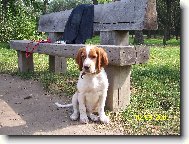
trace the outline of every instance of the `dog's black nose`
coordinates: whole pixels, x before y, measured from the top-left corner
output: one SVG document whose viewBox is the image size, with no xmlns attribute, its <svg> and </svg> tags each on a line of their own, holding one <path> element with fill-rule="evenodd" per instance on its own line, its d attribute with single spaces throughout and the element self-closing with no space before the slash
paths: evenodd
<svg viewBox="0 0 189 144">
<path fill-rule="evenodd" d="M 89 66 L 84 66 L 85 71 L 86 70 L 89 70 Z"/>
</svg>

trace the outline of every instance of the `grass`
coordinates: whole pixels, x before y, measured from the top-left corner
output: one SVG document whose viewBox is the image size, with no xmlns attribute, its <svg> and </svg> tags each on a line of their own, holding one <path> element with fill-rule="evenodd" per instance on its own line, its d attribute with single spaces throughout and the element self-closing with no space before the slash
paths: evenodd
<svg viewBox="0 0 189 144">
<path fill-rule="evenodd" d="M 133 65 L 132 69 L 131 80 L 131 101 L 129 106 L 123 111 L 119 113 L 119 116 L 114 116 L 114 114 L 110 112 L 107 113 L 112 117 L 112 121 L 119 122 L 124 128 L 124 132 L 129 135 L 180 135 L 180 41 L 171 40 L 166 47 L 161 44 L 159 39 L 146 39 L 145 42 L 146 44 L 151 45 L 150 52 L 150 60 L 145 64 L 137 65 Z M 73 59 L 68 59 L 68 70 L 66 74 L 56 74 L 48 72 L 48 57 L 45 55 L 34 54 L 35 73 L 19 73 L 17 70 L 17 56 L 15 51 L 10 49 L 7 43 L 0 43 L 0 74 L 7 73 L 5 74 L 16 75 L 24 79 L 33 79 L 41 82 L 46 90 L 51 93 L 55 93 L 59 96 L 65 95 L 70 96 L 76 91 L 76 84 L 79 73 L 77 66 Z M 87 43 L 99 44 L 99 37 L 96 37 L 91 40 L 88 40 Z M 119 117 L 121 119 L 116 119 Z"/>
<path fill-rule="evenodd" d="M 147 64 L 133 66 L 132 77 L 132 92 L 131 103 L 128 107 L 123 113 L 126 123 L 126 124 L 130 126 L 133 130 L 131 134 L 158 134 L 169 135 L 167 134 L 174 135 L 180 133 L 180 47 L 173 47 L 159 48 L 155 47 L 151 49 L 151 58 Z M 167 118 L 163 120 L 163 116 Z"/>
<path fill-rule="evenodd" d="M 146 38 L 146 36 L 144 36 L 144 44 L 150 46 L 158 46 L 163 47 L 161 46 L 167 47 L 171 47 L 169 46 L 173 47 L 181 45 L 180 44 L 180 38 L 179 40 L 173 39 L 171 39 L 167 41 L 167 45 L 165 46 L 163 45 L 163 41 L 161 37 L 153 38 L 149 38 L 151 39 Z M 95 36 L 91 39 L 87 40 L 87 43 L 92 44 L 96 44 L 96 45 L 100 44 L 99 36 Z M 130 36 L 129 40 L 129 44 L 132 45 L 134 40 L 135 39 Z"/>
</svg>

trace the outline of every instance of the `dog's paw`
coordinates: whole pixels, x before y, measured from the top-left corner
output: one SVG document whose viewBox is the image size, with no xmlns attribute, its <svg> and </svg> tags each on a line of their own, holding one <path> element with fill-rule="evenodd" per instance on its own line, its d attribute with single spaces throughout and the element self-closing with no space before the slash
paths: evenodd
<svg viewBox="0 0 189 144">
<path fill-rule="evenodd" d="M 86 114 L 86 116 L 82 115 L 80 117 L 80 122 L 86 124 L 90 121 L 89 120 L 87 116 Z"/>
<path fill-rule="evenodd" d="M 92 114 L 90 114 L 90 119 L 93 121 L 98 121 L 99 119 L 100 118 L 96 115 Z"/>
<path fill-rule="evenodd" d="M 79 115 L 80 114 L 74 113 L 70 116 L 70 119 L 75 121 L 76 120 L 78 119 Z"/>
<path fill-rule="evenodd" d="M 105 115 L 101 116 L 100 117 L 100 121 L 106 124 L 108 124 L 110 121 L 109 117 Z"/>
</svg>

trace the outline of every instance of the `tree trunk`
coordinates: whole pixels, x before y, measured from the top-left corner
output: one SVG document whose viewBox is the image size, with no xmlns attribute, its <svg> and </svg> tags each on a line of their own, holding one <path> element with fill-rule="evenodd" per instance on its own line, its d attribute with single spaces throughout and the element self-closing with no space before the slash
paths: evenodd
<svg viewBox="0 0 189 144">
<path fill-rule="evenodd" d="M 167 42 L 167 25 L 164 30 L 163 45 L 167 45 L 166 40 Z"/>
<path fill-rule="evenodd" d="M 170 31 L 171 25 L 171 0 L 166 0 L 167 12 L 167 21 L 166 25 L 168 26 L 166 26 L 167 32 L 166 30 L 167 36 L 167 40 L 170 40 L 171 36 L 170 35 L 171 31 L 170 33 L 171 29 Z"/>
<path fill-rule="evenodd" d="M 174 34 L 176 38 L 177 41 L 180 34 L 180 13 L 178 9 L 177 11 L 175 10 L 173 14 L 174 14 L 174 24 L 173 22 L 174 26 Z M 174 9 L 176 9 L 175 3 L 174 5 L 175 6 Z"/>
<path fill-rule="evenodd" d="M 98 1 L 96 0 L 92 0 L 94 5 L 98 5 Z"/>
<path fill-rule="evenodd" d="M 8 1 L 6 0 L 2 0 L 0 4 L 2 5 L 0 5 L 2 8 L 2 14 L 5 18 L 6 17 L 7 9 L 8 11 L 7 5 L 8 7 Z"/>
<path fill-rule="evenodd" d="M 141 45 L 139 44 L 144 44 L 144 39 L 142 30 L 136 30 L 135 33 L 134 44 Z"/>
<path fill-rule="evenodd" d="M 46 14 L 47 12 L 47 8 L 48 0 L 43 0 L 44 4 L 43 12 L 41 13 Z"/>
<path fill-rule="evenodd" d="M 147 35 L 148 40 L 150 37 L 151 39 L 151 30 L 148 30 Z"/>
<path fill-rule="evenodd" d="M 178 25 L 176 26 L 175 27 L 175 32 L 176 40 L 178 40 L 179 35 L 180 31 L 179 33 L 180 29 Z"/>
<path fill-rule="evenodd" d="M 164 45 L 168 44 L 165 42 L 170 39 L 170 34 L 171 20 L 171 0 L 166 0 L 166 20 L 167 20 L 164 26 L 164 34 L 163 41 L 163 45 Z"/>
</svg>

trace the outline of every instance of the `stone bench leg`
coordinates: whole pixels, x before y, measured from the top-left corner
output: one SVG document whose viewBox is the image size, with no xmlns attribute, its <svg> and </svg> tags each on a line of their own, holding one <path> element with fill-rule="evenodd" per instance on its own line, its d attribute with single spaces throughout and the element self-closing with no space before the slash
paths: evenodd
<svg viewBox="0 0 189 144">
<path fill-rule="evenodd" d="M 18 66 L 19 72 L 30 72 L 34 71 L 33 54 L 31 54 L 27 59 L 26 56 L 26 52 L 21 51 L 17 51 L 18 59 Z"/>
<path fill-rule="evenodd" d="M 108 96 L 106 102 L 106 109 L 113 111 L 117 111 L 126 108 L 126 107 L 130 102 L 130 82 L 131 66 L 125 66 L 123 67 L 110 65 L 104 70 L 107 72 L 109 84 L 108 92 Z"/>
<path fill-rule="evenodd" d="M 53 56 L 49 55 L 49 69 L 51 72 L 60 73 L 65 73 L 67 69 L 67 67 L 66 58 L 64 57 Z"/>
<path fill-rule="evenodd" d="M 106 103 L 106 109 L 113 111 L 117 111 L 126 108 L 126 107 L 130 102 L 130 81 L 131 67 L 130 65 L 126 66 L 118 66 L 108 65 L 105 69 L 107 73 L 109 84 L 108 93 Z M 105 32 L 100 32 L 101 42 L 102 45 L 128 45 L 129 41 L 129 33 L 126 31 L 103 31 Z"/>
<path fill-rule="evenodd" d="M 67 61 L 65 57 L 63 57 L 53 56 L 49 55 L 49 69 L 51 72 L 60 73 L 65 73 L 67 70 Z M 50 38 L 52 42 L 56 42 L 61 37 L 62 33 L 48 33 L 48 38 Z"/>
</svg>

